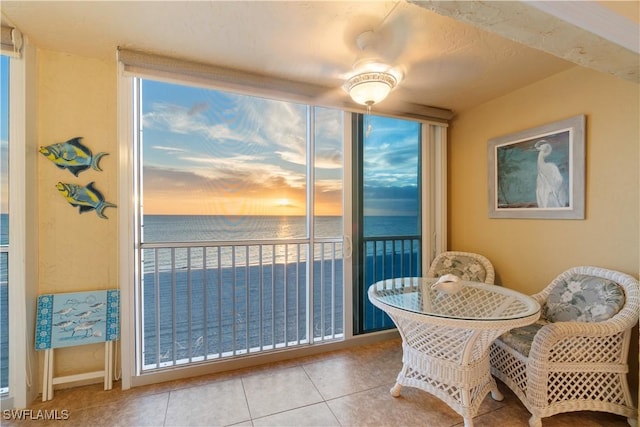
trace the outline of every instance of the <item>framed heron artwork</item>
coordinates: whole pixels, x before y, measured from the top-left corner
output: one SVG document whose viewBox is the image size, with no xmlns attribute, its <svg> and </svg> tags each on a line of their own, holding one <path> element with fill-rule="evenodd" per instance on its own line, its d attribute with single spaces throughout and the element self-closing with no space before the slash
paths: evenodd
<svg viewBox="0 0 640 427">
<path fill-rule="evenodd" d="M 578 115 L 573 117 L 511 134 L 493 138 L 488 141 L 488 190 L 489 218 L 571 219 L 584 219 L 585 211 L 584 195 L 585 189 L 585 115 Z"/>
</svg>

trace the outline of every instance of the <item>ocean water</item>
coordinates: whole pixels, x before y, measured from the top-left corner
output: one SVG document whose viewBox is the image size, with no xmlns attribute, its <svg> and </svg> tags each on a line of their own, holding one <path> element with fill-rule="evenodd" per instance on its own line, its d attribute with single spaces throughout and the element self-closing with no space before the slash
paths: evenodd
<svg viewBox="0 0 640 427">
<path fill-rule="evenodd" d="M 143 221 L 143 239 L 144 243 L 162 242 L 218 241 L 292 239 L 305 238 L 307 234 L 307 227 L 304 216 L 234 216 L 180 215 L 145 215 Z M 367 237 L 396 236 L 415 235 L 419 234 L 419 230 L 417 217 L 405 216 L 365 216 L 363 233 Z M 344 235 L 342 217 L 336 216 L 320 216 L 315 218 L 314 226 L 315 237 L 322 238 L 340 237 Z"/>
<path fill-rule="evenodd" d="M 166 248 L 143 249 L 142 254 L 145 273 L 154 272 L 157 265 L 159 271 L 166 271 L 171 269 L 182 270 L 189 268 L 211 268 L 241 266 L 255 266 L 262 263 L 281 264 L 307 261 L 307 245 L 286 244 L 286 240 L 307 238 L 306 218 L 302 216 L 218 216 L 178 215 L 145 215 L 143 221 L 143 235 L 142 239 L 144 243 L 167 243 Z M 342 249 L 343 221 L 341 217 L 331 216 L 315 217 L 314 230 L 316 238 L 329 239 L 336 244 L 315 245 L 314 252 L 315 260 L 343 257 Z M 416 217 L 365 216 L 364 227 L 365 236 L 372 237 L 418 235 L 418 230 Z M 174 242 L 239 242 L 235 250 L 230 246 L 218 248 L 170 248 Z M 282 239 L 283 244 L 259 247 L 251 242 L 260 240 L 278 241 Z M 373 247 L 367 246 L 368 256 L 374 256 Z"/>
</svg>

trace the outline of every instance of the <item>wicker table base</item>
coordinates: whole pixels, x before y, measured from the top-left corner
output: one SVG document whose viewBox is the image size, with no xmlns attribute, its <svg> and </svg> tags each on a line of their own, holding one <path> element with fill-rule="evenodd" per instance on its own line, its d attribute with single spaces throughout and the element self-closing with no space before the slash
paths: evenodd
<svg viewBox="0 0 640 427">
<path fill-rule="evenodd" d="M 395 384 L 390 391 L 394 397 L 398 397 L 402 386 L 409 386 L 421 389 L 441 399 L 465 419 L 465 427 L 473 427 L 473 419 L 486 395 L 491 392 L 492 398 L 499 401 L 503 400 L 503 396 L 499 391 L 495 381 L 490 374 L 489 356 L 487 350 L 480 359 L 469 363 L 444 359 L 425 350 L 424 343 L 420 343 L 416 346 L 412 346 L 403 341 L 403 367 L 398 376 Z M 497 338 L 499 333 L 493 334 Z"/>
<path fill-rule="evenodd" d="M 490 373 L 489 347 L 496 338 L 509 329 L 526 325 L 535 322 L 539 316 L 539 305 L 529 297 L 505 288 L 473 282 L 465 282 L 461 292 L 449 295 L 430 289 L 433 279 L 406 278 L 389 280 L 373 284 L 369 290 L 369 297 L 372 303 L 386 312 L 395 323 L 403 339 L 403 367 L 390 391 L 393 396 L 398 397 L 402 386 L 410 386 L 429 392 L 443 401 L 464 418 L 465 427 L 473 427 L 473 419 L 486 395 L 490 392 L 495 401 L 504 399 Z"/>
</svg>

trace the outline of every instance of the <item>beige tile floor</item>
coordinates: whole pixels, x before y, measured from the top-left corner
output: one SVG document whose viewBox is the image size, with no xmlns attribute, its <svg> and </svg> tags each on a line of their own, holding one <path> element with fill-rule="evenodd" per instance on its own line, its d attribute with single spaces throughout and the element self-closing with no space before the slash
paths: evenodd
<svg viewBox="0 0 640 427">
<path fill-rule="evenodd" d="M 252 368 L 147 386 L 121 391 L 116 383 L 114 390 L 104 391 L 101 384 L 56 391 L 54 400 L 44 403 L 35 401 L 30 408 L 34 417 L 41 410 L 68 410 L 69 419 L 62 421 L 31 420 L 18 422 L 2 419 L 2 426 L 195 426 L 415 426 L 437 427 L 463 426 L 462 418 L 441 401 L 422 390 L 404 387 L 400 398 L 392 398 L 389 391 L 401 366 L 401 341 L 391 340 L 376 344 Z M 477 427 L 527 426 L 529 414 L 516 397 L 503 384 L 497 383 L 506 396 L 501 403 L 486 397 L 474 422 Z M 628 426 L 624 417 L 591 411 L 557 415 L 543 420 L 543 427 L 601 427 Z"/>
</svg>

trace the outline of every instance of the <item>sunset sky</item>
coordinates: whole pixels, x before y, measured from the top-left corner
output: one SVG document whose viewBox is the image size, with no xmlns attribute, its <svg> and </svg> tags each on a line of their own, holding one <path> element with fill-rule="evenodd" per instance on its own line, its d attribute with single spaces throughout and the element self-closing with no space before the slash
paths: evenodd
<svg viewBox="0 0 640 427">
<path fill-rule="evenodd" d="M 306 109 L 304 105 L 252 97 L 205 89 L 144 80 L 142 89 L 144 214 L 270 215 L 304 215 L 306 190 Z M 377 173 L 368 181 L 375 195 L 370 204 L 373 214 L 383 214 L 389 200 L 396 199 L 394 208 L 399 209 L 398 200 L 408 190 L 408 197 L 415 199 L 416 164 L 416 122 L 371 118 L 372 130 L 369 135 L 367 160 L 372 165 L 371 170 L 383 168 L 384 174 Z M 320 108 L 316 110 L 316 215 L 342 215 L 342 163 L 343 111 Z M 395 135 L 390 147 L 389 135 Z"/>
</svg>

